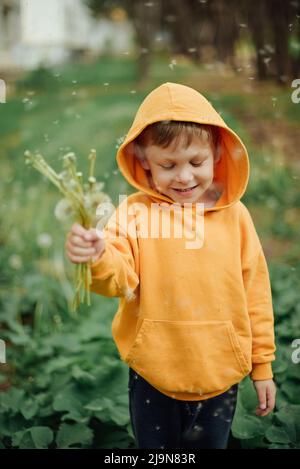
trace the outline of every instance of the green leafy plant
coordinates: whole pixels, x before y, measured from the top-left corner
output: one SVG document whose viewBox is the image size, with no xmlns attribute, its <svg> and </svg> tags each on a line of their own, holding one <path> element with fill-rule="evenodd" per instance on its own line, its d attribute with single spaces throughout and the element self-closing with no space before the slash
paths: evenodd
<svg viewBox="0 0 300 469">
<path fill-rule="evenodd" d="M 5 448 L 123 448 L 134 447 L 134 440 L 130 423 L 128 407 L 128 367 L 120 360 L 111 336 L 110 325 L 116 302 L 100 298 L 96 307 L 88 308 L 85 315 L 62 325 L 59 331 L 50 334 L 35 332 L 30 326 L 21 326 L 23 339 L 23 343 L 18 342 L 16 334 L 6 330 L 5 338 L 13 345 L 8 350 L 8 362 L 14 372 L 6 375 L 11 382 L 5 393 L 1 392 L 0 407 L 0 444 Z M 103 319 L 99 322 L 99 309 Z"/>
</svg>

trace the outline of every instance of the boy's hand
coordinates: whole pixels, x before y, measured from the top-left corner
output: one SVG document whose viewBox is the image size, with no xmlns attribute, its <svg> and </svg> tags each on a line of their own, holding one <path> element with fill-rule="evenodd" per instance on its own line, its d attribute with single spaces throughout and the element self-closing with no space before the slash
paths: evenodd
<svg viewBox="0 0 300 469">
<path fill-rule="evenodd" d="M 259 404 L 257 407 L 255 412 L 257 416 L 266 416 L 274 409 L 275 405 L 276 387 L 274 382 L 271 378 L 267 380 L 263 380 L 253 381 L 253 383 L 257 393 Z"/>
<path fill-rule="evenodd" d="M 105 249 L 105 243 L 103 238 L 100 238 L 96 229 L 92 228 L 88 230 L 83 227 L 79 224 L 75 222 L 67 235 L 67 239 L 65 245 L 66 253 L 70 261 L 74 263 L 85 263 L 91 260 L 94 262 L 100 258 Z"/>
</svg>

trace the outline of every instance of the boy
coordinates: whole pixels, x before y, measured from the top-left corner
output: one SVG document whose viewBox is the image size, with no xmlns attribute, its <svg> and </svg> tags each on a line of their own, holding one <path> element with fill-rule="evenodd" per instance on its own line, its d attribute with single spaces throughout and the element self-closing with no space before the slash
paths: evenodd
<svg viewBox="0 0 300 469">
<path fill-rule="evenodd" d="M 119 308 L 112 325 L 112 333 L 121 357 L 129 365 L 129 397 L 131 421 L 138 448 L 226 448 L 236 403 L 238 383 L 250 373 L 258 396 L 257 415 L 264 416 L 274 410 L 276 393 L 271 364 L 275 358 L 274 323 L 268 270 L 262 248 L 249 212 L 240 200 L 246 189 L 249 176 L 249 163 L 247 151 L 240 139 L 225 123 L 208 101 L 199 92 L 181 84 L 165 83 L 152 91 L 142 103 L 125 140 L 118 150 L 117 161 L 122 174 L 138 191 L 123 200 L 101 235 L 96 229 L 86 230 L 78 224 L 73 225 L 66 243 L 67 256 L 74 263 L 86 262 L 92 258 L 92 291 L 102 295 L 120 297 Z M 186 236 L 192 233 L 197 235 L 197 243 L 186 242 Z M 168 222 L 161 226 L 161 217 Z"/>
</svg>

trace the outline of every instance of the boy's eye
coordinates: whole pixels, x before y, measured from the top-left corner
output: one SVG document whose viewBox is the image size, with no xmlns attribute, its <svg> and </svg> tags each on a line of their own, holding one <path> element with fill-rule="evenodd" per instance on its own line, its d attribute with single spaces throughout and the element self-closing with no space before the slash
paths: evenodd
<svg viewBox="0 0 300 469">
<path fill-rule="evenodd" d="M 163 169 L 168 169 L 166 170 L 171 169 L 175 166 L 174 165 L 167 167 L 160 165 Z M 201 163 L 191 163 L 193 166 L 197 167 L 202 165 L 202 161 Z"/>
</svg>

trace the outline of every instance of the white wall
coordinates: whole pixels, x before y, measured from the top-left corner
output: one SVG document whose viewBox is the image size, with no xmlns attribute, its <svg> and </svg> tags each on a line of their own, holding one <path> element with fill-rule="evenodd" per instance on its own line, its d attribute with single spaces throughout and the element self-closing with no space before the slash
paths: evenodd
<svg viewBox="0 0 300 469">
<path fill-rule="evenodd" d="M 134 32 L 130 22 L 114 22 L 104 19 L 99 20 L 92 17 L 88 8 L 79 0 L 15 0 L 17 6 L 10 18 L 8 35 L 3 40 L 3 30 L 0 23 L 0 70 L 7 65 L 28 69 L 35 68 L 41 63 L 51 66 L 66 61 L 71 55 L 73 50 L 84 49 L 99 53 L 106 51 L 108 47 L 111 53 L 122 53 L 132 51 L 134 42 Z M 4 57 L 10 62 L 5 64 Z"/>
</svg>

